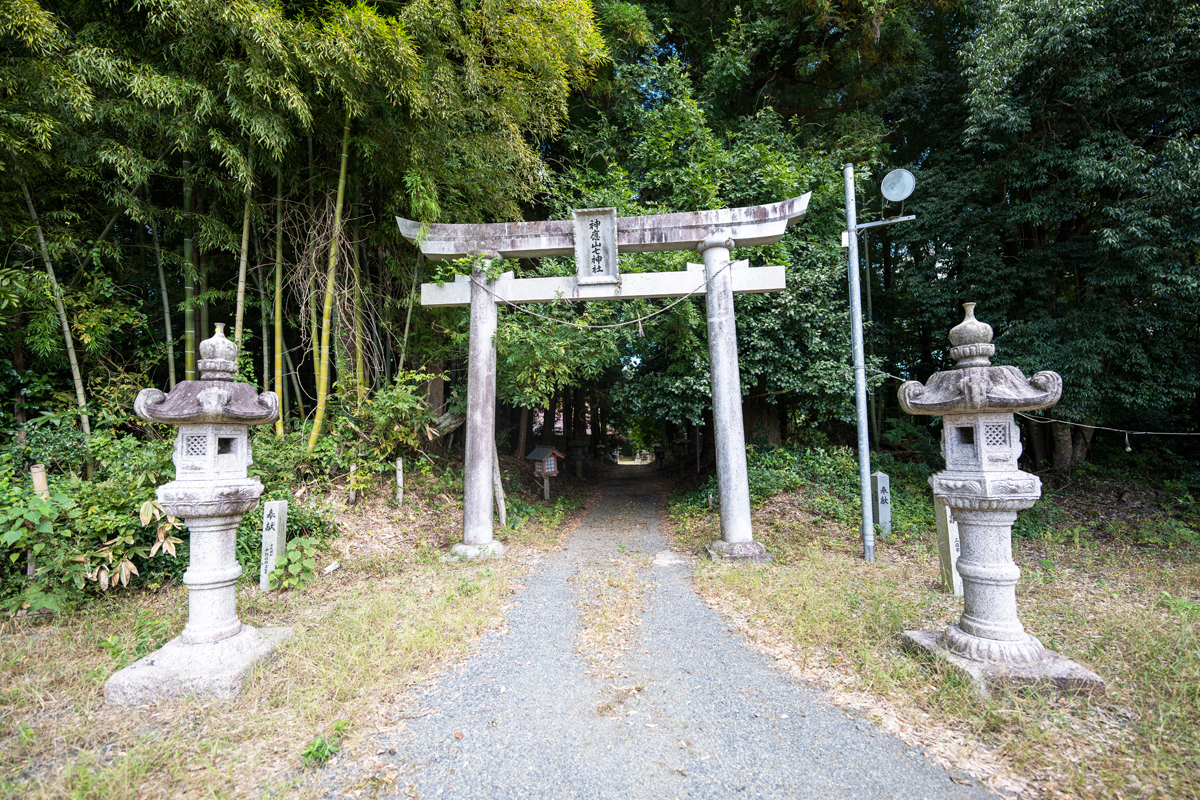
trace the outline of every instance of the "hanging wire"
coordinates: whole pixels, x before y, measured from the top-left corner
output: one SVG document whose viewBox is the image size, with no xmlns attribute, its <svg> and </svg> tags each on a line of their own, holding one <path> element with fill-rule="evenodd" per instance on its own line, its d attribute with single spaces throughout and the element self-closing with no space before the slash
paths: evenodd
<svg viewBox="0 0 1200 800">
<path fill-rule="evenodd" d="M 1073 422 L 1045 417 L 1036 417 L 1020 412 L 1015 412 L 1016 414 L 1039 424 L 1050 422 L 1071 426 L 1126 434 L 1126 442 L 1128 446 L 1128 436 L 1133 435 L 1178 436 L 1200 436 L 1200 432 L 1177 432 L 1155 431 L 1129 430 L 1110 427 Z"/>
<path fill-rule="evenodd" d="M 1176 436 L 1200 436 L 1200 432 L 1179 432 L 1151 431 L 1124 429 L 1074 422 L 1046 417 L 1037 417 L 1021 412 L 1013 412 L 1017 415 L 1039 424 L 1056 423 L 1069 426 L 1100 430 L 1124 434 L 1126 439 L 1126 450 L 1131 452 L 1128 436 L 1133 435 Z M 880 370 L 874 369 L 874 374 L 883 376 L 903 383 L 909 380 Z"/>
<path fill-rule="evenodd" d="M 641 324 L 643 320 L 647 320 L 664 313 L 706 288 L 714 279 L 733 264 L 733 260 L 727 260 L 711 277 L 704 280 L 694 289 L 661 309 L 624 322 L 609 324 L 595 325 L 560 319 L 532 311 L 497 295 L 486 283 L 480 283 L 473 274 L 470 278 L 472 283 L 479 286 L 498 301 L 522 313 L 561 325 L 574 327 L 578 329 L 612 329 L 637 324 L 640 336 L 644 336 Z M 619 298 L 595 298 L 598 300 Z"/>
</svg>

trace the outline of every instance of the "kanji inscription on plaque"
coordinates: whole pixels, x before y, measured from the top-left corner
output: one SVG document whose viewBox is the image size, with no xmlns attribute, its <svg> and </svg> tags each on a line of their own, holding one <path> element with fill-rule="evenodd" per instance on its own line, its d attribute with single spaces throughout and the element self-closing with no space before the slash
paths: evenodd
<svg viewBox="0 0 1200 800">
<path fill-rule="evenodd" d="M 616 225 L 617 213 L 615 208 L 607 208 L 578 210 L 574 211 L 574 240 L 578 284 L 618 283 L 618 267 Z"/>
</svg>

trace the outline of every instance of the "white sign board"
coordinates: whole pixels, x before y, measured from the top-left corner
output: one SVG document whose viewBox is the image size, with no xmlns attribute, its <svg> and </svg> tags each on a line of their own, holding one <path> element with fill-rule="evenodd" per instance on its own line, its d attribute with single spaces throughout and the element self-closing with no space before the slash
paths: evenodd
<svg viewBox="0 0 1200 800">
<path fill-rule="evenodd" d="M 286 550 L 286 535 L 287 501 L 269 501 L 264 504 L 260 575 L 260 590 L 267 591 L 269 587 L 268 575 L 276 568 L 277 559 L 284 557 Z"/>
<path fill-rule="evenodd" d="M 876 525 L 882 529 L 884 536 L 892 531 L 891 512 L 890 478 L 886 473 L 876 472 L 871 475 L 873 515 Z"/>
<path fill-rule="evenodd" d="M 575 256 L 577 267 L 577 281 L 581 285 L 618 282 L 617 219 L 616 208 L 609 208 L 579 210 L 573 211 L 574 219 Z"/>
<path fill-rule="evenodd" d="M 938 542 L 941 581 L 944 591 L 951 592 L 956 596 L 963 596 L 962 580 L 957 568 L 956 562 L 961 550 L 958 526 L 951 509 L 935 497 L 935 512 Z"/>
</svg>

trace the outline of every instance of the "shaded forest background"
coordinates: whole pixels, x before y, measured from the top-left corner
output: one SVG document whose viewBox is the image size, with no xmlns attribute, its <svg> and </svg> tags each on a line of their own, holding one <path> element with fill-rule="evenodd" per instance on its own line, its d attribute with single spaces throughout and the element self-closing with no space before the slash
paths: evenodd
<svg viewBox="0 0 1200 800">
<path fill-rule="evenodd" d="M 48 521 L 75 514 L 77 543 L 58 550 L 63 580 L 80 586 L 146 551 L 124 508 L 169 473 L 169 435 L 131 416 L 136 391 L 195 377 L 195 346 L 221 322 L 241 345 L 241 377 L 282 395 L 286 418 L 254 441 L 260 469 L 282 476 L 343 476 L 353 463 L 367 482 L 399 455 L 452 456 L 465 388 L 466 309 L 422 309 L 418 286 L 466 267 L 427 262 L 399 235 L 393 217 L 456 223 L 565 218 L 572 208 L 616 206 L 622 216 L 768 203 L 813 191 L 809 212 L 778 244 L 733 255 L 788 268 L 787 291 L 736 299 L 747 440 L 761 446 L 846 441 L 853 420 L 841 165 L 857 164 L 860 221 L 916 213 L 917 221 L 880 229 L 863 241 L 873 445 L 903 457 L 936 459 L 936 422 L 905 418 L 895 404 L 896 378 L 923 380 L 949 365 L 946 335 L 968 300 L 997 331 L 997 362 L 1062 373 L 1064 398 L 1045 425 L 1022 419 L 1028 468 L 1068 476 L 1104 447 L 1124 455 L 1129 431 L 1196 432 L 1200 408 L 1200 4 L 1157 0 L 927 2 L 810 0 L 648 3 L 512 0 L 329 3 L 181 0 L 130 3 L 0 0 L 0 319 L 0 480 L 11 508 L 2 536 L 15 564 Z M 590 425 L 601 445 L 610 429 L 635 447 L 704 430 L 711 418 L 703 300 L 688 300 L 642 324 L 589 332 L 502 308 L 499 333 L 499 447 L 520 456 L 534 437 L 551 438 L 536 420 L 562 414 L 566 442 Z M 1195 476 L 1196 438 L 1135 435 L 1128 465 Z M 634 320 L 668 301 L 533 306 L 541 315 L 596 325 Z M 36 462 L 81 479 L 72 491 L 39 505 L 20 489 L 20 473 Z M 883 206 L 878 179 L 897 166 L 915 172 L 918 189 L 902 208 Z M 694 254 L 622 255 L 623 271 L 677 270 Z M 524 276 L 574 274 L 570 258 L 506 263 Z"/>
</svg>

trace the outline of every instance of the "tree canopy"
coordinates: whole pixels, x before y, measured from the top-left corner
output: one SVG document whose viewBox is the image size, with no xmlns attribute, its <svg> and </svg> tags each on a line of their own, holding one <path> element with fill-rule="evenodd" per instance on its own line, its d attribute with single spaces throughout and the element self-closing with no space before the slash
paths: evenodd
<svg viewBox="0 0 1200 800">
<path fill-rule="evenodd" d="M 333 436 L 369 424 L 372 405 L 414 409 L 395 392 L 419 394 L 430 418 L 402 423 L 418 431 L 465 396 L 465 311 L 421 308 L 418 286 L 456 269 L 427 263 L 396 231 L 393 216 L 446 223 L 568 218 L 572 208 L 615 206 L 623 216 L 751 205 L 814 192 L 807 215 L 776 245 L 734 255 L 787 268 L 787 291 L 736 299 L 747 440 L 773 442 L 818 431 L 837 438 L 853 420 L 841 165 L 857 164 L 861 220 L 892 214 L 875 187 L 888 168 L 905 167 L 918 174 L 918 190 L 902 209 L 917 221 L 878 230 L 863 239 L 876 434 L 895 441 L 905 429 L 890 376 L 921 379 L 948 366 L 946 335 L 967 300 L 998 330 L 999 361 L 1062 372 L 1066 389 L 1056 419 L 1118 428 L 1195 429 L 1200 385 L 1200 196 L 1200 4 L 1152 0 L 909 2 L 841 0 L 724 3 L 510 0 L 320 3 L 255 0 L 152 0 L 136 4 L 3 0 L 0 4 L 0 231 L 6 241 L 0 272 L 0 350 L 4 355 L 2 436 L 17 444 L 38 421 L 136 432 L 128 411 L 134 389 L 192 375 L 195 343 L 218 321 L 236 322 L 242 333 L 242 376 L 285 395 L 288 430 L 311 431 L 318 412 Z M 703 299 L 544 305 L 502 312 L 498 334 L 499 395 L 510 442 L 524 440 L 534 408 L 644 430 L 706 423 L 710 402 Z M 1061 424 L 1049 438 L 1032 429 L 1035 457 L 1069 471 L 1086 456 L 1093 429 Z M 682 270 L 693 253 L 622 255 L 624 271 Z M 523 275 L 572 275 L 570 258 L 506 263 Z M 425 435 L 406 434 L 388 446 L 436 448 Z"/>
</svg>

